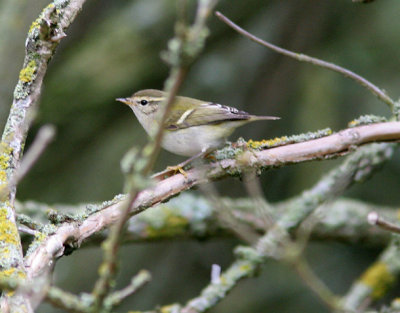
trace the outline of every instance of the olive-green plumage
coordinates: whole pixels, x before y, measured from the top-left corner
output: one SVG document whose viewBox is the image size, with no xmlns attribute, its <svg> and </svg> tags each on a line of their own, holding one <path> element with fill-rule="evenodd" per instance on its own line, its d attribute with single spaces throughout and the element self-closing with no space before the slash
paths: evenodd
<svg viewBox="0 0 400 313">
<path fill-rule="evenodd" d="M 229 135 L 238 127 L 247 123 L 259 120 L 274 120 L 280 118 L 269 116 L 258 116 L 230 107 L 214 103 L 181 96 L 176 96 L 173 103 L 165 124 L 165 130 L 162 145 L 168 151 L 181 155 L 188 156 L 192 156 L 203 153 L 221 146 Z M 150 136 L 154 136 L 156 130 L 161 119 L 161 115 L 160 105 L 165 104 L 166 93 L 162 91 L 153 89 L 145 89 L 137 92 L 128 98 L 118 98 L 117 100 L 130 106 L 141 124 Z"/>
</svg>

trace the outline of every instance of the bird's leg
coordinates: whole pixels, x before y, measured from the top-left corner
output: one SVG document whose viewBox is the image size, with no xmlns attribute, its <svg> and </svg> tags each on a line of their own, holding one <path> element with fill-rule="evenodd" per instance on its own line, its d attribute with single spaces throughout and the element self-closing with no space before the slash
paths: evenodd
<svg viewBox="0 0 400 313">
<path fill-rule="evenodd" d="M 153 175 L 152 174 L 152 178 L 158 179 L 162 179 L 166 176 L 170 176 L 178 172 L 179 172 L 187 178 L 187 174 L 183 168 L 194 160 L 200 158 L 205 157 L 209 152 L 210 154 L 210 150 L 206 149 L 202 149 L 200 152 L 189 158 L 183 162 L 179 163 L 178 165 L 172 166 L 168 166 L 166 170 L 157 173 Z"/>
</svg>

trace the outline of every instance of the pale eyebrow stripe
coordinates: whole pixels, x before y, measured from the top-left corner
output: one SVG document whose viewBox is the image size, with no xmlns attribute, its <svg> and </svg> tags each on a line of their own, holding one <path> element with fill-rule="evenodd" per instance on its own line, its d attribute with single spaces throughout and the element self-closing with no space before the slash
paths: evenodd
<svg viewBox="0 0 400 313">
<path fill-rule="evenodd" d="M 161 97 L 157 98 L 153 97 L 143 96 L 144 97 L 139 97 L 139 100 L 146 100 L 150 102 L 151 101 L 161 101 L 165 100 L 165 97 Z"/>
<path fill-rule="evenodd" d="M 194 110 L 195 109 L 188 109 L 190 110 L 186 110 L 182 115 L 177 122 L 177 124 L 182 124 L 185 120 Z"/>
</svg>

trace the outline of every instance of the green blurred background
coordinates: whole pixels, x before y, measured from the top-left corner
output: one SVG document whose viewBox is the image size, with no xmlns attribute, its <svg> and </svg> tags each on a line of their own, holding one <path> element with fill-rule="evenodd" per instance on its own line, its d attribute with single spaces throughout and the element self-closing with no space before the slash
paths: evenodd
<svg viewBox="0 0 400 313">
<path fill-rule="evenodd" d="M 113 100 L 145 88 L 162 88 L 170 69 L 159 58 L 173 34 L 177 1 L 167 0 L 88 0 L 81 13 L 67 33 L 50 65 L 43 86 L 40 111 L 28 139 L 28 146 L 40 126 L 47 123 L 55 124 L 58 136 L 19 187 L 18 196 L 20 200 L 32 199 L 49 203 L 75 203 L 107 200 L 122 191 L 123 181 L 119 163 L 125 152 L 133 145 L 143 146 L 147 138 L 129 108 Z M 258 114 L 282 116 L 280 121 L 251 124 L 240 129 L 230 138 L 261 139 L 294 134 L 330 127 L 335 131 L 344 128 L 350 120 L 364 114 L 390 115 L 389 109 L 364 89 L 338 74 L 280 56 L 242 37 L 212 16 L 209 21 L 210 35 L 203 53 L 192 67 L 181 89 L 181 94 L 237 107 Z M 400 2 L 396 0 L 382 0 L 366 5 L 353 3 L 349 0 L 308 0 L 235 1 L 221 0 L 216 8 L 254 34 L 288 49 L 312 55 L 348 68 L 372 81 L 396 98 L 399 84 Z M 209 280 L 211 264 L 218 263 L 225 269 L 232 260 L 232 249 L 239 241 L 223 239 L 201 242 L 167 242 L 126 246 L 123 250 L 119 285 L 123 287 L 140 268 L 152 270 L 154 280 L 142 291 L 125 302 L 120 311 L 131 309 L 153 309 L 155 305 L 187 300 L 197 295 Z M 260 277 L 245 281 L 211 312 L 324 312 L 328 311 L 292 271 L 285 266 L 271 261 L 265 265 Z M 4 125 L 12 99 L 13 89 L 23 62 L 25 37 L 30 24 L 49 0 L 0 0 L 0 123 Z M 314 268 L 335 292 L 343 293 L 380 251 L 366 247 L 351 247 L 336 243 L 313 243 L 308 250 L 308 257 Z M 263 173 L 261 181 L 266 198 L 271 201 L 283 200 L 310 187 L 328 170 L 342 160 L 333 160 L 292 166 Z M 100 249 L 86 248 L 61 259 L 56 267 L 55 284 L 74 292 L 91 290 L 101 258 Z M 355 186 L 345 195 L 376 203 L 395 205 L 399 203 L 399 156 L 395 155 L 394 159 L 365 184 Z M 223 196 L 246 196 L 243 186 L 238 179 L 228 179 L 215 185 Z M 181 157 L 162 151 L 156 169 L 182 161 Z M 45 304 L 39 312 L 58 312 Z M 196 2 L 188 1 L 194 13 Z"/>
</svg>

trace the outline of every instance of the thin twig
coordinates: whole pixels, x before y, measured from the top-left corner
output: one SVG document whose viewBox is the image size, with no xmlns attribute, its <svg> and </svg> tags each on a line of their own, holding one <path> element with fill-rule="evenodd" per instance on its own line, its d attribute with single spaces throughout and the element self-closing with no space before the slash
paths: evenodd
<svg viewBox="0 0 400 313">
<path fill-rule="evenodd" d="M 311 290 L 333 311 L 337 312 L 340 308 L 338 299 L 326 285 L 313 271 L 310 267 L 308 263 L 304 258 L 300 256 L 293 261 L 292 264 L 293 267 L 297 273 Z"/>
<path fill-rule="evenodd" d="M 281 54 L 295 59 L 302 62 L 306 62 L 318 66 L 337 72 L 353 80 L 371 92 L 390 107 L 391 110 L 393 110 L 395 106 L 395 101 L 388 96 L 385 91 L 381 89 L 369 81 L 357 74 L 349 70 L 332 63 L 328 62 L 312 57 L 305 55 L 306 54 L 297 53 L 287 50 L 263 40 L 248 32 L 236 24 L 220 12 L 216 11 L 215 15 L 222 21 L 239 33 L 243 35 L 251 40 L 276 52 Z"/>
<path fill-rule="evenodd" d="M 129 285 L 122 289 L 114 292 L 110 295 L 107 297 L 105 302 L 110 306 L 108 307 L 113 307 L 118 305 L 126 298 L 131 295 L 135 293 L 151 280 L 151 273 L 145 270 L 141 270 L 138 274 L 133 277 Z"/>
<path fill-rule="evenodd" d="M 37 135 L 32 144 L 30 148 L 25 155 L 21 162 L 19 169 L 15 173 L 11 181 L 10 185 L 13 186 L 17 185 L 25 176 L 36 162 L 53 139 L 55 135 L 56 131 L 54 125 L 43 125 L 39 130 Z"/>
<path fill-rule="evenodd" d="M 182 85 L 186 72 L 186 68 L 180 67 L 171 71 L 171 76 L 170 76 L 173 81 L 172 85 L 169 89 L 167 85 L 168 96 L 165 101 L 165 106 L 163 105 L 160 107 L 164 108 L 164 113 L 163 111 L 161 121 L 158 126 L 158 127 L 154 141 L 150 143 L 151 151 L 147 165 L 144 170 L 144 174 L 147 175 L 151 172 L 160 150 L 165 128 L 165 124 L 172 108 L 174 101 L 175 97 L 177 94 L 181 85 Z"/>
<path fill-rule="evenodd" d="M 50 286 L 46 294 L 46 301 L 56 307 L 62 308 L 69 312 L 80 313 L 84 313 L 89 312 L 90 302 L 86 301 L 91 297 L 89 296 L 86 297 L 85 302 L 81 297 L 59 288 L 54 286 Z"/>
<path fill-rule="evenodd" d="M 201 313 L 207 311 L 218 303 L 237 285 L 240 280 L 253 276 L 263 261 L 263 259 L 252 247 L 239 247 L 235 249 L 237 258 L 220 276 L 220 282 L 212 282 L 205 288 L 204 288 L 199 296 L 188 301 L 186 305 L 177 312 L 184 313 Z M 161 307 L 161 312 L 163 311 Z"/>
<path fill-rule="evenodd" d="M 168 94 L 165 105 L 161 106 L 163 108 L 162 117 L 156 133 L 155 139 L 145 146 L 140 156 L 146 164 L 142 169 L 133 168 L 134 176 L 140 175 L 144 181 L 152 169 L 159 153 L 165 128 L 164 126 L 174 102 L 175 97 L 179 89 L 183 82 L 188 66 L 183 59 L 185 56 L 185 45 L 204 39 L 199 37 L 200 33 L 193 37 L 188 36 L 182 33 L 183 28 L 189 33 L 191 29 L 184 25 L 185 27 L 178 28 L 176 36 L 181 42 L 180 48 L 171 52 L 176 54 L 175 59 L 178 63 L 172 63 L 172 67 L 170 75 L 166 83 Z M 106 297 L 110 290 L 116 273 L 117 261 L 117 255 L 119 248 L 119 243 L 126 223 L 130 216 L 130 209 L 135 202 L 141 189 L 137 181 L 132 183 L 127 181 L 130 187 L 128 199 L 123 204 L 121 208 L 121 214 L 112 229 L 108 238 L 103 244 L 104 256 L 104 260 L 101 266 L 101 274 L 96 282 L 92 293 L 95 299 L 95 310 L 100 310 L 105 304 Z M 185 43 L 186 38 L 189 38 L 193 42 Z M 195 20 L 204 23 L 203 18 Z M 190 56 L 193 58 L 198 54 Z"/>
<path fill-rule="evenodd" d="M 385 230 L 395 233 L 400 233 L 400 226 L 397 225 L 386 220 L 377 213 L 378 212 L 373 211 L 368 214 L 367 219 L 369 223 L 369 224 L 377 226 Z"/>
</svg>

